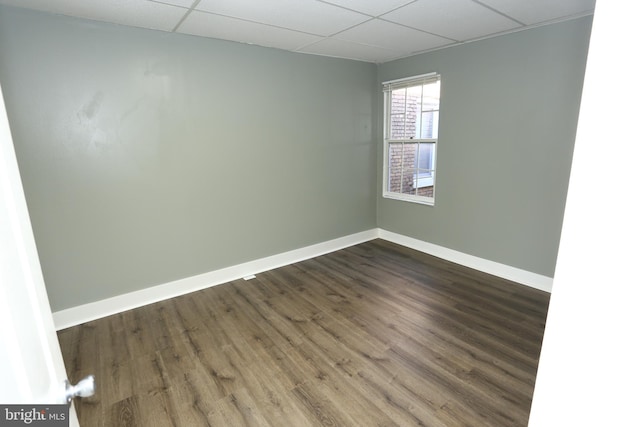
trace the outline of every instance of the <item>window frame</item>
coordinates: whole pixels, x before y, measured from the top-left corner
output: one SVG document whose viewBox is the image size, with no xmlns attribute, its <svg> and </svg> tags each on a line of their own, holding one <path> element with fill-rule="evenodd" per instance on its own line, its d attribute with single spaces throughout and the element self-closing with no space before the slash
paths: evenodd
<svg viewBox="0 0 640 427">
<path fill-rule="evenodd" d="M 388 81 L 382 83 L 383 87 L 384 104 L 383 133 L 384 158 L 383 171 L 383 189 L 382 196 L 386 198 L 433 206 L 435 205 L 436 171 L 438 137 L 434 138 L 417 138 L 413 137 L 397 139 L 390 138 L 391 130 L 391 105 L 392 99 L 391 95 L 392 91 L 400 89 L 414 87 L 437 82 L 442 80 L 440 73 L 435 72 L 426 74 Z M 389 154 L 391 145 L 396 144 L 415 144 L 416 142 L 419 148 L 421 143 L 429 143 L 433 144 L 432 161 L 433 165 L 432 169 L 433 193 L 431 197 L 412 194 L 408 194 L 389 190 L 390 182 Z M 412 179 L 415 183 L 419 183 L 422 178 L 419 173 L 413 175 Z M 438 105 L 438 129 L 439 127 L 439 120 L 440 102 Z"/>
</svg>

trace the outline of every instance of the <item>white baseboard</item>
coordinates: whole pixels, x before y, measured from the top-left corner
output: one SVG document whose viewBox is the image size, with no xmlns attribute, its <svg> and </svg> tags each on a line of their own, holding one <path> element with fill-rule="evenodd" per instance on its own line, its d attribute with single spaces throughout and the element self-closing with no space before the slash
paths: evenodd
<svg viewBox="0 0 640 427">
<path fill-rule="evenodd" d="M 378 237 L 378 229 L 373 229 L 279 254 L 194 276 L 155 286 L 102 300 L 58 311 L 53 314 L 55 329 L 59 330 L 149 304 L 239 279 L 335 251 L 374 239 Z"/>
<path fill-rule="evenodd" d="M 308 259 L 378 238 L 386 240 L 459 264 L 551 293 L 553 279 L 548 277 L 477 257 L 381 229 L 372 229 L 366 231 L 252 261 L 159 285 L 52 313 L 55 327 L 59 330 L 146 305 L 235 280 Z"/>
<path fill-rule="evenodd" d="M 399 234 L 379 229 L 379 238 L 425 253 L 471 268 L 531 287 L 551 293 L 553 281 L 553 278 L 474 256 Z"/>
</svg>

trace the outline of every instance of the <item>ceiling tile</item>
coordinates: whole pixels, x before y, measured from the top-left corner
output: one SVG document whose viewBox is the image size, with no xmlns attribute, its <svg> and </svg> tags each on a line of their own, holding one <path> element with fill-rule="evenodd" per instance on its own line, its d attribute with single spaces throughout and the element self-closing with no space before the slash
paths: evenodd
<svg viewBox="0 0 640 427">
<path fill-rule="evenodd" d="M 390 49 L 401 52 L 410 53 L 427 50 L 453 43 L 452 40 L 443 38 L 420 31 L 389 22 L 374 19 L 345 31 L 335 36 L 337 38 L 348 41 Z"/>
<path fill-rule="evenodd" d="M 166 4 L 178 6 L 186 8 L 191 8 L 191 7 L 196 0 L 147 0 L 153 2 Z"/>
<path fill-rule="evenodd" d="M 328 36 L 370 19 L 368 16 L 314 0 L 271 0 L 267 1 L 243 0 L 201 0 L 195 9 L 223 15 L 310 33 L 323 36 Z"/>
<path fill-rule="evenodd" d="M 416 0 L 320 0 L 320 1 L 340 6 L 359 12 L 373 16 L 377 16 L 391 11 L 397 8 L 412 2 Z"/>
<path fill-rule="evenodd" d="M 298 50 L 300 52 L 336 57 L 354 59 L 369 62 L 384 62 L 404 56 L 403 52 L 373 46 L 358 44 L 358 43 L 330 38 Z"/>
<path fill-rule="evenodd" d="M 235 41 L 288 50 L 294 50 L 322 39 L 321 37 L 280 28 L 198 11 L 192 11 L 176 31 L 181 33 L 213 38 Z"/>
<path fill-rule="evenodd" d="M 187 11 L 186 9 L 170 5 L 143 0 L 58 0 L 54 1 L 30 0 L 2 0 L 2 3 L 10 5 L 53 13 L 125 25 L 161 30 L 170 31 L 174 28 Z"/>
<path fill-rule="evenodd" d="M 382 16 L 383 19 L 402 24 L 445 37 L 462 41 L 481 37 L 521 27 L 518 23 L 471 0 L 419 0 L 415 2 Z"/>
<path fill-rule="evenodd" d="M 593 12 L 595 6 L 595 0 L 537 0 L 533 1 L 529 0 L 482 0 L 483 3 L 519 21 L 529 25 L 565 17 Z"/>
<path fill-rule="evenodd" d="M 521 29 L 528 25 L 552 22 L 592 13 L 596 0 L 0 0 L 0 4 L 83 18 L 157 30 L 172 31 L 179 24 L 178 32 L 212 38 L 217 38 L 295 51 L 374 62 L 382 62 L 441 47 Z"/>
</svg>

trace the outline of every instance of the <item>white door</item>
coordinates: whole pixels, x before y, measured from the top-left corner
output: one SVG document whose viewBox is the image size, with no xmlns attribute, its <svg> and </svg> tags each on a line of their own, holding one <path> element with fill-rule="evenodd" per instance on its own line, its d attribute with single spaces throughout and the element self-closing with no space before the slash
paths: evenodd
<svg viewBox="0 0 640 427">
<path fill-rule="evenodd" d="M 66 372 L 55 329 L 39 261 L 19 172 L 2 93 L 0 88 L 0 350 L 0 404 L 58 404 L 66 402 L 65 389 Z M 79 422 L 72 407 L 70 413 L 70 426 L 77 426 Z"/>
</svg>

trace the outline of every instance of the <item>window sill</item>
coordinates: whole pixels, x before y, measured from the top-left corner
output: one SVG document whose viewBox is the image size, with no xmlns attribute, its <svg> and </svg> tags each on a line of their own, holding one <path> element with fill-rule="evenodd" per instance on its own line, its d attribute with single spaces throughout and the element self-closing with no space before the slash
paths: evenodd
<svg viewBox="0 0 640 427">
<path fill-rule="evenodd" d="M 418 175 L 418 176 L 414 175 L 413 182 L 414 189 L 415 188 L 422 188 L 432 186 L 434 185 L 434 180 L 433 176 L 427 175 L 429 176 L 422 176 Z"/>
<path fill-rule="evenodd" d="M 416 196 L 404 194 L 385 192 L 383 192 L 383 198 L 391 199 L 419 204 L 430 206 L 434 206 L 436 201 L 432 198 L 421 196 Z"/>
</svg>

